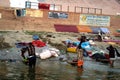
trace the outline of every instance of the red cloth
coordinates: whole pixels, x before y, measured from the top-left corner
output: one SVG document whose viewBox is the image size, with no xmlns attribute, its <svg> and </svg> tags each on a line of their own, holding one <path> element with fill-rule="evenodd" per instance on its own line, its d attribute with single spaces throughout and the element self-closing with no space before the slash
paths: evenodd
<svg viewBox="0 0 120 80">
<path fill-rule="evenodd" d="M 45 9 L 49 10 L 50 8 L 50 4 L 43 3 L 39 3 L 39 6 L 38 4 L 39 9 Z"/>
<path fill-rule="evenodd" d="M 109 54 L 105 54 L 105 57 L 108 59 L 110 59 Z"/>
<path fill-rule="evenodd" d="M 46 43 L 43 42 L 39 40 L 35 40 L 31 42 L 33 43 L 32 44 L 36 47 L 42 47 L 46 46 Z"/>
</svg>

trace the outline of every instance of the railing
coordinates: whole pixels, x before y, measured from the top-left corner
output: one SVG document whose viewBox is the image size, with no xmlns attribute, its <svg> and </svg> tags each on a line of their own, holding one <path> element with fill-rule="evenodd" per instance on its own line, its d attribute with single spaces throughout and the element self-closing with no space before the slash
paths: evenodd
<svg viewBox="0 0 120 80">
<path fill-rule="evenodd" d="M 87 13 L 88 14 L 89 13 L 89 14 L 102 14 L 102 9 L 99 8 L 80 7 L 80 6 L 76 6 L 74 7 L 74 11 L 71 11 L 76 13 Z M 50 6 L 49 6 L 50 7 L 49 10 L 54 10 L 54 11 L 65 11 L 65 10 L 62 5 L 56 5 L 56 4 L 49 4 Z M 36 8 L 41 9 L 38 7 L 39 6 L 39 3 L 31 2 L 30 1 L 26 1 L 25 8 L 32 8 L 32 7 L 36 7 Z M 70 6 L 69 6 L 66 8 L 67 10 L 66 10 L 67 12 L 71 12 L 70 10 L 71 10 Z M 46 4 L 47 5 L 47 4 Z M 42 8 L 41 8 L 42 9 Z"/>
<path fill-rule="evenodd" d="M 97 14 L 102 14 L 102 9 L 96 8 L 83 7 L 76 6 L 75 9 L 75 11 L 73 12 L 80 13 L 84 13 Z"/>
</svg>

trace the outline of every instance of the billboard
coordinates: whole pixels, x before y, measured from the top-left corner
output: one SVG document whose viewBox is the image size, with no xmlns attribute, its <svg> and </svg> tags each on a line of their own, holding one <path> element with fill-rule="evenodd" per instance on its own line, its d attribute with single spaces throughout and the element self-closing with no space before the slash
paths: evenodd
<svg viewBox="0 0 120 80">
<path fill-rule="evenodd" d="M 92 15 L 84 14 L 80 14 L 79 25 L 83 25 L 96 26 L 110 26 L 110 16 L 104 16 Z"/>
</svg>

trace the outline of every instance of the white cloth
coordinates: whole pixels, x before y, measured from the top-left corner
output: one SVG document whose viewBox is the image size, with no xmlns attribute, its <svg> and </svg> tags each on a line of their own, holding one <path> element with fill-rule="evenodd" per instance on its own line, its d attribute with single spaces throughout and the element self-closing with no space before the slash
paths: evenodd
<svg viewBox="0 0 120 80">
<path fill-rule="evenodd" d="M 46 59 L 52 57 L 52 56 L 57 57 L 60 55 L 60 51 L 58 49 L 54 48 L 50 48 L 46 46 L 45 47 L 39 48 L 40 47 L 35 47 L 36 52 L 36 56 L 41 58 L 42 59 Z"/>
</svg>

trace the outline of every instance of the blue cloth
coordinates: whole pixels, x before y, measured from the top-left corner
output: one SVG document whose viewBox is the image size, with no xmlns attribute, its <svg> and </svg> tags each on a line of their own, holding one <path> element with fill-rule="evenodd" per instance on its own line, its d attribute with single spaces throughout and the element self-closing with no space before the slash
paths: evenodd
<svg viewBox="0 0 120 80">
<path fill-rule="evenodd" d="M 33 37 L 33 40 L 39 40 L 39 36 L 37 35 L 33 35 L 32 39 Z"/>
<path fill-rule="evenodd" d="M 73 42 L 70 40 L 66 40 L 66 44 L 71 43 Z"/>
<path fill-rule="evenodd" d="M 83 49 L 83 56 L 85 57 L 89 56 L 88 55 L 85 49 Z"/>
<path fill-rule="evenodd" d="M 107 29 L 109 28 L 100 28 L 103 34 L 104 33 L 109 33 L 111 32 Z"/>
<path fill-rule="evenodd" d="M 72 43 L 77 46 L 80 44 L 80 41 L 77 41 Z"/>
<path fill-rule="evenodd" d="M 91 49 L 90 44 L 88 41 L 87 42 L 83 42 L 81 45 L 82 49 L 89 50 Z"/>
</svg>

